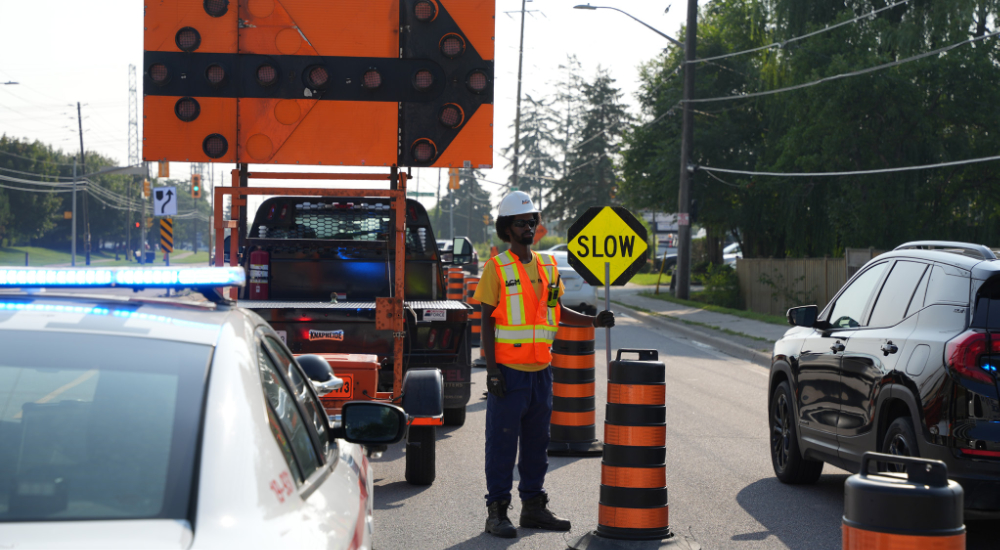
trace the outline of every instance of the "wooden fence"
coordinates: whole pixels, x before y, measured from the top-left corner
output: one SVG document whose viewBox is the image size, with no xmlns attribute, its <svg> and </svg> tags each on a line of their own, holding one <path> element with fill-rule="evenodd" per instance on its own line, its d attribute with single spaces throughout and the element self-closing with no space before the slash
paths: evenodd
<svg viewBox="0 0 1000 550">
<path fill-rule="evenodd" d="M 788 308 L 803 305 L 815 304 L 821 309 L 829 302 L 847 281 L 847 266 L 845 258 L 787 258 L 785 259 L 738 259 L 736 265 L 741 294 L 746 309 L 761 313 L 784 316 Z"/>
</svg>

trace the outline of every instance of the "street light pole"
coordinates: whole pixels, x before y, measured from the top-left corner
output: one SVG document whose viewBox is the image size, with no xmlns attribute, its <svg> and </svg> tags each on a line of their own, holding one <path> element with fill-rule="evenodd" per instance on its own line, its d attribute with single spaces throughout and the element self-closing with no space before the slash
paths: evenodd
<svg viewBox="0 0 1000 550">
<path fill-rule="evenodd" d="M 517 86 L 516 110 L 515 119 L 515 139 L 513 161 L 513 170 L 512 189 L 515 190 L 519 189 L 519 153 L 520 131 L 520 121 L 521 113 L 520 109 L 522 85 L 523 54 L 524 32 L 526 9 L 526 0 L 522 0 L 521 17 L 521 24 Z"/>
<path fill-rule="evenodd" d="M 698 0 L 688 0 L 688 8 L 686 32 L 686 40 L 683 44 L 633 16 L 617 8 L 604 6 L 578 5 L 573 8 L 585 10 L 610 9 L 621 13 L 638 22 L 684 50 L 683 112 L 682 119 L 681 154 L 678 200 L 678 243 L 677 266 L 675 272 L 676 282 L 676 297 L 684 299 L 689 298 L 690 284 L 691 243 L 690 206 L 690 178 L 693 168 L 690 161 L 694 135 L 694 127 L 693 112 L 690 106 L 690 100 L 694 98 L 695 84 L 695 69 L 696 41 Z"/>
<path fill-rule="evenodd" d="M 678 248 L 677 267 L 675 271 L 677 278 L 676 297 L 688 300 L 690 292 L 691 244 L 690 203 L 690 192 L 692 167 L 690 163 L 694 136 L 694 120 L 690 100 L 694 97 L 695 87 L 695 69 L 697 20 L 698 0 L 689 0 L 687 18 L 683 91 L 683 105 L 681 151 L 678 199 Z"/>
</svg>

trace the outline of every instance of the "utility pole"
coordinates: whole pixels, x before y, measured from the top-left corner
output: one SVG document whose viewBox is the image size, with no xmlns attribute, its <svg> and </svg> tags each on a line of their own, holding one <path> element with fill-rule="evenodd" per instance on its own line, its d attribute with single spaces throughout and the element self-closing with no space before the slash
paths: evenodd
<svg viewBox="0 0 1000 550">
<path fill-rule="evenodd" d="M 77 157 L 74 157 L 73 173 L 72 208 L 71 241 L 71 266 L 76 267 L 77 236 L 77 195 L 76 191 L 77 177 Z"/>
<path fill-rule="evenodd" d="M 682 135 L 678 202 L 678 258 L 675 276 L 677 276 L 676 297 L 688 300 L 690 291 L 691 246 L 690 199 L 691 176 L 693 169 L 691 165 L 691 152 L 693 147 L 694 129 L 694 120 L 690 100 L 694 97 L 695 83 L 696 38 L 697 28 L 698 4 L 697 0 L 689 0 L 686 29 L 683 98 Z"/>
<path fill-rule="evenodd" d="M 85 190 L 83 198 L 84 222 L 84 237 L 85 263 L 89 266 L 91 262 L 91 238 L 89 221 L 88 200 L 88 192 Z M 81 103 L 77 101 L 78 119 L 78 125 L 80 145 L 80 161 L 82 173 L 86 174 L 86 169 L 84 147 L 82 127 Z"/>
<path fill-rule="evenodd" d="M 520 121 L 521 113 L 520 109 L 521 101 L 523 62 L 523 54 L 524 34 L 526 11 L 526 0 L 522 0 L 519 57 L 519 62 L 517 82 L 516 117 L 515 118 L 515 137 L 513 167 L 513 178 L 511 191 L 515 191 L 519 189 L 519 155 Z"/>
<path fill-rule="evenodd" d="M 129 143 L 128 166 L 137 166 L 141 161 L 138 128 L 138 112 L 136 68 L 134 64 L 129 64 L 129 118 L 128 135 Z M 136 184 L 141 185 L 142 178 L 133 177 L 133 186 L 128 186 L 127 191 L 129 202 L 126 224 L 126 253 L 127 261 L 132 261 L 132 243 L 131 238 L 132 212 L 131 189 Z M 137 194 L 141 197 L 141 192 Z"/>
</svg>

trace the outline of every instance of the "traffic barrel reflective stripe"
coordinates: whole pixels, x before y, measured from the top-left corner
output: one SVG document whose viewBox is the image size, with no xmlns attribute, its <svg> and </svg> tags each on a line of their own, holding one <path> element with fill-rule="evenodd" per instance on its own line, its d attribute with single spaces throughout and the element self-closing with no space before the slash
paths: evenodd
<svg viewBox="0 0 1000 550">
<path fill-rule="evenodd" d="M 469 343 L 473 346 L 477 346 L 481 345 L 481 341 L 480 337 L 481 331 L 481 326 L 482 310 L 480 301 L 475 299 L 474 295 L 479 283 L 480 278 L 476 277 L 468 277 L 464 279 L 465 293 L 465 300 L 474 310 L 469 314 L 471 338 Z"/>
<path fill-rule="evenodd" d="M 636 350 L 620 349 L 608 368 L 608 399 L 606 407 L 603 457 L 597 535 L 607 538 L 629 540 L 660 540 L 670 535 L 668 497 L 666 482 L 666 448 L 665 365 L 658 361 L 656 350 Z M 638 353 L 638 360 L 622 360 L 622 353 Z"/>
<path fill-rule="evenodd" d="M 966 548 L 966 536 L 964 522 L 964 491 L 958 483 L 947 478 L 947 466 L 941 461 L 869 452 L 863 455 L 859 473 L 849 477 L 845 484 L 845 500 L 842 533 L 844 550 L 959 550 Z M 907 473 L 869 473 L 873 462 L 903 464 Z"/>
<path fill-rule="evenodd" d="M 549 455 L 568 456 L 595 456 L 601 454 L 602 445 L 596 437 L 594 333 L 594 327 L 578 327 L 560 324 L 552 347 L 553 407 L 550 423 L 550 443 L 548 449 Z"/>
</svg>

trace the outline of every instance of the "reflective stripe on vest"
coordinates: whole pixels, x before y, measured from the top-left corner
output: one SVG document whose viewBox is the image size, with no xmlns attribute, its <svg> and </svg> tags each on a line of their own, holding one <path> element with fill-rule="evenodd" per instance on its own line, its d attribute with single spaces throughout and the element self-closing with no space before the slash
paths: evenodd
<svg viewBox="0 0 1000 550">
<path fill-rule="evenodd" d="M 500 299 L 493 315 L 495 319 L 495 354 L 497 363 L 524 364 L 542 364 L 551 362 L 551 345 L 557 333 L 559 317 L 559 304 L 548 308 L 547 297 L 549 281 L 555 281 L 558 272 L 555 261 L 550 255 L 534 253 L 542 280 L 542 297 L 536 296 L 530 280 L 525 284 L 527 273 L 517 257 L 510 250 L 492 259 L 496 264 L 497 273 L 501 280 Z"/>
</svg>

